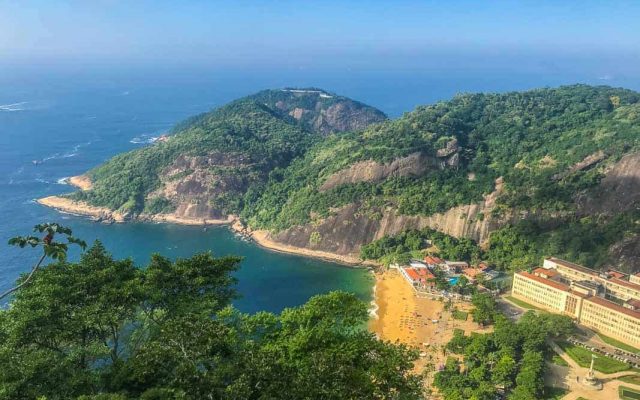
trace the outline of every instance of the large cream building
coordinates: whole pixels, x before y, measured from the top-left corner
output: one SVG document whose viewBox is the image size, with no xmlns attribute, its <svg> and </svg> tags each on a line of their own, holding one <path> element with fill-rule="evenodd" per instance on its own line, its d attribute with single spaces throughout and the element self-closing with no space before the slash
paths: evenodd
<svg viewBox="0 0 640 400">
<path fill-rule="evenodd" d="M 598 272 L 576 264 L 554 258 L 549 258 L 544 261 L 543 267 L 530 272 L 519 272 L 514 275 L 512 296 L 535 305 L 546 310 L 571 316 L 579 323 L 596 331 L 630 345 L 640 347 L 640 286 L 638 276 L 628 276 L 617 271 Z"/>
</svg>

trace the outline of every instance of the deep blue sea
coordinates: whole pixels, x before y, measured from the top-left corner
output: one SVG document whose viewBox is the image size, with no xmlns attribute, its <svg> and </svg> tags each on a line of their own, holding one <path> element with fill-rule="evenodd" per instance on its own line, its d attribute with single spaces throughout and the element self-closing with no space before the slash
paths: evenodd
<svg viewBox="0 0 640 400">
<path fill-rule="evenodd" d="M 44 68 L 0 69 L 0 291 L 8 289 L 20 274 L 30 269 L 37 256 L 34 251 L 9 247 L 5 244 L 11 236 L 29 234 L 35 224 L 47 221 L 57 221 L 71 227 L 76 235 L 90 242 L 99 238 L 117 258 L 130 257 L 142 267 L 154 252 L 173 258 L 188 256 L 196 252 L 211 250 L 215 255 L 236 254 L 245 257 L 238 275 L 238 288 L 243 297 L 235 305 L 243 311 L 267 310 L 277 312 L 286 307 L 302 304 L 312 295 L 340 288 L 354 292 L 364 299 L 370 298 L 372 279 L 366 270 L 349 268 L 327 262 L 268 251 L 237 238 L 226 227 L 205 231 L 198 227 L 138 223 L 103 225 L 78 217 L 61 214 L 36 204 L 33 199 L 67 192 L 73 189 L 62 183 L 63 178 L 80 174 L 118 153 L 148 145 L 149 139 L 161 134 L 183 119 L 262 89 L 289 86 L 314 86 L 345 95 L 378 107 L 394 118 L 418 104 L 424 104 L 447 98 L 458 92 L 479 91 L 504 91 L 579 82 L 601 83 L 595 75 L 574 77 L 569 74 L 540 73 L 461 72 L 406 70 L 383 71 L 371 70 L 297 70 L 174 71 L 150 68 L 131 71 L 102 69 L 86 70 L 81 68 L 48 70 Z"/>
</svg>

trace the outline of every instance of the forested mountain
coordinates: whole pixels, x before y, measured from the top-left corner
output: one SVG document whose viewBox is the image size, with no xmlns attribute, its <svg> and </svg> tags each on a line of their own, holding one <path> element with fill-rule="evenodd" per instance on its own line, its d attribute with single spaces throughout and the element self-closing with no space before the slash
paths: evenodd
<svg viewBox="0 0 640 400">
<path fill-rule="evenodd" d="M 622 268 L 640 268 L 640 260 L 628 257 L 638 248 L 638 202 L 640 198 L 640 95 L 633 91 L 602 86 L 573 85 L 565 87 L 499 94 L 461 94 L 450 100 L 419 107 L 397 119 L 379 122 L 364 129 L 335 134 L 318 122 L 334 104 L 349 104 L 349 110 L 358 109 L 367 114 L 354 126 L 333 123 L 342 129 L 361 128 L 384 115 L 357 103 L 313 89 L 262 92 L 190 121 L 170 141 L 120 156 L 89 173 L 95 188 L 75 197 L 97 205 L 149 213 L 166 212 L 188 207 L 213 215 L 237 214 L 253 229 L 268 229 L 272 240 L 294 246 L 356 256 L 363 245 L 411 230 L 433 229 L 457 237 L 466 237 L 484 245 L 484 256 L 503 268 L 520 268 L 536 264 L 543 254 L 554 254 L 593 266 L 612 265 Z M 411 246 L 379 250 L 386 254 L 414 250 Z"/>
<path fill-rule="evenodd" d="M 295 158 L 300 156 L 326 133 L 355 128 L 386 119 L 382 112 L 346 98 L 311 89 L 265 91 L 233 102 L 223 107 L 192 118 L 176 126 L 168 140 L 157 143 L 153 146 L 129 152 L 115 157 L 108 162 L 88 172 L 94 186 L 91 191 L 77 193 L 73 198 L 119 211 L 125 215 L 150 214 L 173 212 L 183 216 L 199 218 L 219 218 L 241 211 L 242 198 L 247 188 L 263 183 L 272 169 L 285 167 Z"/>
</svg>

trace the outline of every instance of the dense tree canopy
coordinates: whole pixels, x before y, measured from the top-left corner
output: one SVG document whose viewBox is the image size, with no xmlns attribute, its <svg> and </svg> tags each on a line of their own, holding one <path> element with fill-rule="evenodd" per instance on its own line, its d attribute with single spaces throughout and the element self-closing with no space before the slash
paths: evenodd
<svg viewBox="0 0 640 400">
<path fill-rule="evenodd" d="M 613 160 L 640 145 L 640 95 L 632 91 L 601 86 L 574 85 L 565 87 L 499 94 L 461 94 L 448 101 L 420 107 L 396 120 L 373 125 L 362 132 L 330 137 L 318 143 L 283 171 L 273 174 L 262 194 L 246 202 L 243 215 L 252 225 L 278 230 L 313 221 L 313 216 L 328 216 L 334 208 L 355 202 L 376 211 L 382 206 L 392 206 L 401 213 L 429 215 L 458 205 L 476 202 L 493 190 L 495 179 L 502 176 L 504 183 L 502 194 L 497 199 L 496 215 L 511 209 L 563 213 L 574 209 L 573 195 L 599 183 L 606 160 L 593 168 L 577 169 L 571 167 L 602 150 L 606 159 Z M 330 175 L 362 161 L 371 160 L 383 163 L 418 152 L 433 157 L 455 139 L 459 161 L 454 165 L 428 169 L 427 173 L 413 177 L 392 175 L 381 181 L 348 183 L 321 191 L 322 185 Z"/>
<path fill-rule="evenodd" d="M 351 294 L 337 292 L 314 297 L 300 307 L 287 309 L 278 315 L 266 312 L 249 315 L 238 312 L 230 304 L 237 295 L 232 274 L 239 266 L 239 257 L 216 258 L 207 253 L 174 261 L 155 255 L 145 269 L 136 268 L 130 260 L 114 260 L 100 243 L 96 242 L 77 263 L 60 261 L 38 271 L 30 284 L 17 291 L 10 308 L 0 311 L 0 399 L 306 399 L 310 398 L 351 399 L 421 398 L 420 377 L 411 372 L 416 354 L 405 347 L 379 341 L 363 327 L 368 318 L 366 306 Z"/>
<path fill-rule="evenodd" d="M 496 179 L 501 176 L 503 184 L 490 217 L 533 214 L 536 222 L 524 221 L 494 232 L 487 253 L 483 255 L 468 241 L 443 246 L 444 257 L 473 260 L 480 254 L 504 270 L 517 270 L 538 264 L 542 256 L 552 254 L 594 267 L 603 264 L 609 247 L 629 234 L 638 234 L 637 215 L 623 214 L 618 220 L 576 219 L 576 198 L 585 194 L 599 183 L 607 166 L 640 147 L 640 94 L 629 90 L 600 86 L 577 85 L 499 94 L 460 94 L 448 101 L 419 107 L 395 120 L 379 122 L 361 131 L 322 135 L 312 130 L 311 119 L 318 118 L 324 107 L 346 99 L 337 96 L 311 97 L 299 96 L 287 91 L 265 91 L 180 123 L 169 141 L 123 154 L 89 172 L 94 189 L 72 195 L 76 199 L 134 214 L 171 212 L 179 196 L 170 200 L 157 195 L 163 187 L 158 175 L 180 156 L 204 156 L 219 152 L 244 160 L 243 165 L 216 172 L 240 184 L 202 200 L 222 214 L 237 214 L 252 227 L 278 231 L 299 225 L 320 222 L 345 205 L 356 204 L 359 214 L 378 220 L 386 210 L 412 215 L 428 215 L 478 201 L 496 188 Z M 417 152 L 432 161 L 422 174 L 405 176 L 395 173 L 378 180 L 357 180 L 323 188 L 329 177 L 362 162 L 388 163 Z M 386 238 L 362 249 L 364 258 L 404 260 L 415 248 L 411 231 L 396 239 Z M 321 111 L 293 118 L 291 111 L 319 104 Z M 455 162 L 438 156 L 440 151 L 455 152 Z M 169 178 L 178 179 L 193 172 L 186 169 Z M 471 218 L 476 221 L 490 216 L 479 213 Z M 380 112 L 369 108 L 367 112 L 375 116 Z M 367 108 L 358 102 L 357 109 Z"/>
<path fill-rule="evenodd" d="M 504 394 L 508 400 L 536 400 L 546 398 L 543 378 L 545 370 L 546 339 L 570 334 L 574 328 L 570 318 L 566 316 L 528 312 L 516 324 L 496 312 L 490 319 L 495 321 L 494 332 L 487 334 L 474 334 L 466 337 L 462 330 L 457 331 L 446 347 L 449 352 L 462 357 L 462 362 L 451 356 L 442 370 L 436 374 L 434 384 L 446 400 L 471 399 L 478 399 L 494 400 L 498 394 Z"/>
</svg>

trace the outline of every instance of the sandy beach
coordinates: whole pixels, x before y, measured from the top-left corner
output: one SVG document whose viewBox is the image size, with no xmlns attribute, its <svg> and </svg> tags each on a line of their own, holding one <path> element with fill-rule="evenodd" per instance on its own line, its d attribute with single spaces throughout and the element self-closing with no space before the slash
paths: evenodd
<svg viewBox="0 0 640 400">
<path fill-rule="evenodd" d="M 445 311 L 443 302 L 434 298 L 417 297 L 412 287 L 401 275 L 397 270 L 388 270 L 376 274 L 375 301 L 377 308 L 376 315 L 370 320 L 369 329 L 381 339 L 405 344 L 417 348 L 421 353 L 421 357 L 416 363 L 416 368 L 420 369 L 427 363 L 437 366 L 444 363 L 445 359 L 443 348 L 453 336 L 454 329 L 463 329 L 467 335 L 473 332 L 489 332 L 491 328 L 481 329 L 472 321 L 470 315 L 467 321 L 454 320 L 450 311 Z M 462 311 L 470 311 L 471 305 L 464 303 L 456 303 L 455 307 Z"/>
</svg>

